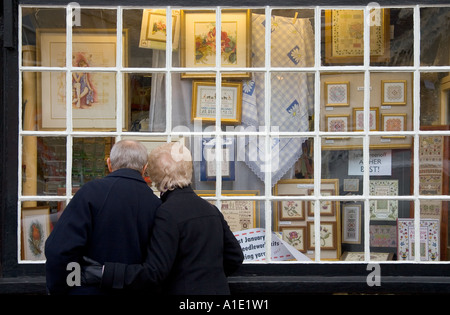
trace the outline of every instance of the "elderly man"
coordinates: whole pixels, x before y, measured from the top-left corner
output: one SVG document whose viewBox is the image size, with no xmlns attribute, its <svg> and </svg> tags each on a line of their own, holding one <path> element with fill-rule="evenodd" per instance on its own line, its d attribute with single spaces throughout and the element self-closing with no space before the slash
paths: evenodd
<svg viewBox="0 0 450 315">
<path fill-rule="evenodd" d="M 47 288 L 50 294 L 108 294 L 117 292 L 90 286 L 70 286 L 67 282 L 67 278 L 71 270 L 67 265 L 73 262 L 81 264 L 83 256 L 87 256 L 99 262 L 113 262 L 131 264 L 142 263 L 146 258 L 145 253 L 154 223 L 155 212 L 161 203 L 148 186 L 143 177 L 148 164 L 148 154 L 146 148 L 139 142 L 122 140 L 116 143 L 113 147 L 107 161 L 108 167 L 111 173 L 104 178 L 85 183 L 74 196 L 62 214 L 46 242 L 45 248 L 46 260 L 46 272 Z"/>
</svg>

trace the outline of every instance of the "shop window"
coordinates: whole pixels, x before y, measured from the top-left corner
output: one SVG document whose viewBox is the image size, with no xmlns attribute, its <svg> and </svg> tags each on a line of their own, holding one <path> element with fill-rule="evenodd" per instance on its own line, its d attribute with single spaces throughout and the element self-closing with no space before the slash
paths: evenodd
<svg viewBox="0 0 450 315">
<path fill-rule="evenodd" d="M 22 5 L 19 9 L 19 29 L 21 37 L 20 77 L 19 184 L 19 262 L 37 261 L 44 264 L 43 244 L 67 203 L 84 183 L 107 175 L 106 159 L 112 146 L 120 139 L 134 139 L 142 142 L 150 151 L 161 143 L 178 140 L 190 148 L 194 159 L 193 187 L 199 195 L 218 206 L 242 245 L 246 262 L 395 261 L 443 261 L 448 259 L 449 147 L 450 136 L 449 117 L 449 7 L 356 7 L 331 10 L 324 8 L 201 8 L 197 9 L 171 8 L 110 7 L 104 8 Z M 148 185 L 158 193 L 147 175 Z"/>
</svg>

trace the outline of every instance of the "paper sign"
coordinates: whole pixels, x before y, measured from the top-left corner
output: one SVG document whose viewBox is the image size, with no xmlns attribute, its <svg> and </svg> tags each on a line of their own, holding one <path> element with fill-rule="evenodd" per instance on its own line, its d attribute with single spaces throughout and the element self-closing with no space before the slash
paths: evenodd
<svg viewBox="0 0 450 315">
<path fill-rule="evenodd" d="M 234 234 L 240 245 L 243 251 L 245 261 L 261 261 L 265 260 L 265 229 L 257 228 L 235 232 Z M 309 261 L 309 258 L 287 243 L 279 238 L 276 234 L 272 232 L 271 251 L 271 260 L 274 261 L 292 260 L 305 261 Z"/>
<path fill-rule="evenodd" d="M 369 158 L 369 170 L 370 176 L 390 176 L 392 168 L 392 150 L 371 150 Z M 363 155 L 362 151 L 349 151 L 348 170 L 348 175 L 358 175 L 362 176 L 364 172 Z"/>
</svg>

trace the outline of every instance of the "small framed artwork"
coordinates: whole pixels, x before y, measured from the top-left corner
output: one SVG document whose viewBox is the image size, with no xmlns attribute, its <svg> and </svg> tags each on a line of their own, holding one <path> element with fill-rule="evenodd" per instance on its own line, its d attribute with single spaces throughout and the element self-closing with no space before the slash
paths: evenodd
<svg viewBox="0 0 450 315">
<path fill-rule="evenodd" d="M 360 107 L 362 108 L 353 108 L 353 131 L 363 131 L 364 129 L 364 108 Z M 372 107 L 370 108 L 369 117 L 369 130 L 371 131 L 375 131 L 379 130 L 379 108 L 377 107 Z"/>
<path fill-rule="evenodd" d="M 50 207 L 46 206 L 41 207 L 28 207 L 22 208 L 22 231 L 21 235 L 22 243 L 22 255 L 23 259 L 36 261 L 37 260 L 45 260 L 45 252 L 44 254 L 45 243 L 50 233 Z"/>
<path fill-rule="evenodd" d="M 209 10 L 181 10 L 181 67 L 196 68 L 215 67 L 216 57 L 216 23 L 216 12 Z M 245 68 L 250 67 L 251 59 L 251 21 L 250 10 L 230 10 L 223 10 L 221 14 L 221 30 L 222 36 L 221 59 L 221 67 L 238 67 Z M 214 72 L 191 72 L 181 73 L 181 78 L 212 78 L 216 76 Z M 234 72 L 232 73 L 223 73 L 222 76 L 229 78 L 250 78 L 250 72 Z"/>
<path fill-rule="evenodd" d="M 199 120 L 213 122 L 216 120 L 216 85 L 214 82 L 204 81 L 193 81 L 192 86 L 192 105 L 191 116 L 192 120 L 201 119 Z M 242 109 L 242 82 L 223 82 L 221 86 L 221 122 L 226 123 L 232 123 L 239 124 L 241 121 Z"/>
<path fill-rule="evenodd" d="M 280 220 L 288 220 L 293 221 L 304 220 L 305 218 L 305 206 L 306 202 L 301 200 L 284 200 L 278 202 L 279 211 L 280 215 Z"/>
<path fill-rule="evenodd" d="M 202 158 L 200 166 L 201 181 L 215 181 L 217 173 L 216 168 L 216 162 L 219 158 L 221 162 L 221 172 L 223 181 L 231 181 L 235 180 L 235 159 L 234 155 L 235 149 L 233 136 L 228 138 L 224 138 L 222 142 L 222 149 L 217 151 L 215 138 L 202 138 Z"/>
<path fill-rule="evenodd" d="M 349 87 L 350 83 L 348 82 L 324 82 L 325 92 L 325 106 L 349 106 Z"/>
<path fill-rule="evenodd" d="M 346 178 L 348 179 L 344 179 L 343 188 L 344 191 L 353 192 L 358 192 L 359 190 L 359 179 L 351 178 Z"/>
<path fill-rule="evenodd" d="M 166 30 L 167 23 L 166 18 L 166 10 L 162 9 L 144 9 L 143 11 L 139 47 L 144 48 L 165 50 L 166 46 L 167 28 Z M 178 48 L 180 28 L 180 14 L 179 10 L 173 10 L 171 18 L 172 28 L 172 46 L 173 50 L 177 50 Z"/>
<path fill-rule="evenodd" d="M 405 131 L 406 129 L 406 113 L 400 113 L 398 114 L 382 114 L 381 116 L 382 126 L 382 130 L 385 131 Z"/>
<path fill-rule="evenodd" d="M 343 215 L 342 218 L 342 242 L 352 244 L 361 244 L 361 204 L 349 203 L 343 205 L 342 210 Z"/>
<path fill-rule="evenodd" d="M 301 252 L 306 252 L 307 237 L 306 228 L 307 227 L 301 226 L 283 226 L 280 228 L 281 232 L 282 240 L 283 240 L 296 249 Z"/>
<path fill-rule="evenodd" d="M 375 200 L 369 200 L 370 210 L 370 219 L 375 221 L 378 220 L 396 221 L 398 217 L 398 200 L 384 200 L 379 199 Z M 369 180 L 369 194 L 375 196 L 398 196 L 398 189 L 399 185 L 398 180 Z"/>
<path fill-rule="evenodd" d="M 320 222 L 320 249 L 337 249 L 337 227 L 336 222 Z M 307 249 L 311 250 L 315 249 L 315 236 L 314 229 L 315 231 L 314 225 L 315 226 L 314 222 L 307 222 L 307 240 L 308 238 Z"/>
<path fill-rule="evenodd" d="M 382 92 L 381 90 L 382 104 L 385 105 L 406 105 L 407 101 L 407 80 L 382 80 L 381 84 Z"/>
<path fill-rule="evenodd" d="M 349 127 L 350 117 L 349 115 L 342 115 L 336 114 L 338 115 L 327 115 L 325 116 L 326 124 L 326 131 L 331 132 L 346 132 L 350 131 Z"/>
<path fill-rule="evenodd" d="M 334 216 L 336 211 L 336 201 L 329 200 L 325 200 L 320 202 L 320 215 L 323 216 Z M 309 201 L 311 202 L 307 202 L 307 212 L 309 217 L 313 217 L 314 215 L 314 201 Z M 332 196 L 336 195 L 335 190 L 333 189 L 321 189 L 321 195 L 324 196 Z M 313 195 L 313 189 L 309 190 L 309 195 Z"/>
</svg>

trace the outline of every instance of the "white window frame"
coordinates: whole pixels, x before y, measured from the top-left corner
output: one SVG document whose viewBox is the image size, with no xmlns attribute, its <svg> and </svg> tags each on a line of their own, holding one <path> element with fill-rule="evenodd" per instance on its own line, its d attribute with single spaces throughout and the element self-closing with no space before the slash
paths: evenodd
<svg viewBox="0 0 450 315">
<path fill-rule="evenodd" d="M 114 72 L 116 76 L 116 86 L 122 86 L 124 73 L 164 73 L 166 77 L 166 130 L 162 132 L 132 132 L 122 131 L 123 89 L 117 89 L 117 115 L 116 132 L 94 132 L 74 131 L 72 123 L 72 108 L 69 97 L 66 98 L 66 116 L 67 128 L 63 131 L 31 131 L 22 129 L 22 109 L 19 105 L 18 178 L 17 225 L 18 263 L 34 263 L 41 264 L 46 261 L 21 260 L 21 203 L 27 201 L 60 201 L 68 203 L 72 198 L 71 189 L 66 189 L 65 196 L 36 196 L 22 195 L 22 142 L 24 136 L 57 136 L 66 138 L 66 174 L 72 174 L 72 146 L 74 137 L 114 137 L 119 141 L 123 135 L 156 136 L 166 136 L 169 142 L 172 136 L 217 136 L 219 148 L 224 136 L 264 136 L 266 155 L 266 161 L 270 161 L 270 141 L 271 137 L 289 136 L 314 138 L 314 200 L 325 200 L 342 201 L 357 200 L 364 203 L 365 218 L 363 224 L 365 261 L 359 263 L 370 263 L 369 200 L 374 200 L 379 197 L 369 195 L 369 170 L 365 167 L 363 178 L 363 194 L 355 196 L 320 196 L 321 162 L 321 139 L 330 134 L 319 129 L 320 119 L 320 77 L 322 73 L 336 71 L 341 73 L 354 72 L 364 73 L 364 130 L 359 132 L 343 133 L 342 135 L 361 138 L 363 145 L 363 163 L 369 166 L 369 150 L 370 136 L 380 136 L 384 133 L 369 131 L 370 74 L 374 72 L 412 72 L 414 77 L 413 102 L 413 130 L 398 132 L 398 135 L 410 136 L 414 139 L 413 154 L 413 174 L 419 174 L 419 137 L 429 135 L 450 136 L 450 131 L 420 131 L 420 76 L 422 72 L 450 72 L 450 66 L 420 66 L 420 10 L 431 5 L 407 5 L 405 6 L 385 6 L 381 8 L 408 8 L 414 11 L 413 23 L 414 33 L 414 61 L 412 66 L 371 66 L 369 52 L 369 24 L 364 22 L 364 64 L 356 66 L 321 66 L 321 11 L 337 8 L 363 10 L 366 22 L 373 7 L 365 6 L 343 7 L 315 6 L 283 7 L 272 6 L 244 7 L 251 9 L 264 9 L 266 17 L 265 50 L 265 66 L 258 68 L 221 68 L 220 54 L 216 54 L 216 66 L 200 70 L 214 72 L 216 81 L 221 83 L 221 72 L 238 71 L 259 72 L 265 74 L 265 125 L 270 126 L 271 73 L 276 72 L 309 72 L 315 75 L 315 84 L 314 109 L 316 114 L 314 122 L 315 130 L 306 132 L 278 132 L 266 127 L 264 131 L 248 132 L 226 132 L 221 130 L 221 111 L 216 111 L 216 130 L 212 132 L 172 132 L 172 90 L 171 73 L 200 71 L 194 68 L 178 68 L 172 66 L 172 33 L 167 31 L 166 67 L 160 68 L 124 68 L 122 62 L 122 45 L 116 45 L 116 67 L 94 68 L 96 72 Z M 314 10 L 315 48 L 315 62 L 313 67 L 292 69 L 272 67 L 270 63 L 271 41 L 271 19 L 272 11 L 277 9 Z M 60 67 L 22 66 L 22 8 L 66 8 L 66 26 L 72 25 L 72 9 L 78 9 L 73 2 L 66 6 L 36 5 L 19 5 L 18 35 L 19 41 L 19 104 L 22 104 L 22 80 L 24 72 L 58 71 L 66 73 L 66 95 L 71 95 L 71 72 L 78 69 L 71 64 L 72 42 L 72 27 L 66 27 L 66 66 Z M 231 200 L 254 200 L 265 204 L 266 250 L 266 261 L 260 264 L 270 263 L 271 249 L 272 204 L 274 200 L 283 200 L 283 197 L 273 196 L 270 166 L 266 171 L 266 180 L 264 186 L 264 196 L 222 196 L 221 165 L 219 159 L 216 163 L 218 177 L 216 181 L 216 196 L 208 198 L 217 201 L 219 208 L 222 201 Z M 419 180 L 414 180 L 413 194 L 406 196 L 383 196 L 378 199 L 411 200 L 414 204 L 415 230 L 420 231 L 420 200 L 439 200 L 450 202 L 450 195 L 429 196 L 419 195 Z M 117 13 L 117 42 L 122 43 L 123 11 L 130 9 L 142 9 L 146 7 L 112 6 L 84 6 L 80 9 L 114 9 Z M 388 261 L 385 263 L 431 263 L 420 261 L 420 233 L 415 233 L 415 261 Z M 220 35 L 221 23 L 220 11 L 229 7 L 213 6 L 215 7 L 195 7 L 195 10 L 216 10 L 217 32 Z M 320 247 L 316 246 L 314 262 L 276 262 L 280 264 L 305 264 L 323 262 L 320 258 Z M 165 9 L 169 17 L 174 9 L 191 9 L 188 7 L 157 6 L 149 8 Z M 315 202 L 314 222 L 318 223 L 320 219 L 319 202 Z M 315 223 L 315 243 L 320 244 L 320 225 Z M 216 102 L 219 107 L 221 91 L 220 84 L 216 85 Z M 66 176 L 66 187 L 72 188 L 72 176 Z M 171 29 L 172 19 L 167 19 L 167 28 Z M 220 47 L 220 37 L 216 37 L 216 47 Z M 289 199 L 305 200 L 305 197 L 289 197 Z M 449 7 L 449 5 L 439 5 L 439 7 Z M 334 261 L 331 263 L 347 263 Z"/>
</svg>

